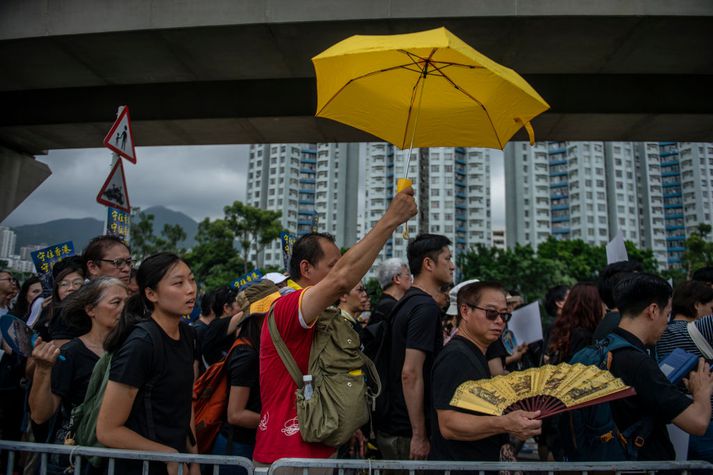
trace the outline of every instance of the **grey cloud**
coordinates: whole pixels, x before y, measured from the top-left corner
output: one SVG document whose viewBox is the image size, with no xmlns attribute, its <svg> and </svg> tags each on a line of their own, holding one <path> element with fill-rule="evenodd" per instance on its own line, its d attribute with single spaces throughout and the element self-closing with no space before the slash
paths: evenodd
<svg viewBox="0 0 713 475">
<path fill-rule="evenodd" d="M 244 145 L 229 146 L 157 147 L 137 148 L 137 165 L 125 162 L 124 166 L 131 205 L 144 207 L 161 205 L 187 214 L 196 220 L 200 220 L 207 216 L 214 217 L 222 216 L 223 206 L 236 200 L 244 200 L 245 194 L 248 147 Z M 92 217 L 102 219 L 106 209 L 96 202 L 96 196 L 109 172 L 111 163 L 111 153 L 105 149 L 52 150 L 48 155 L 37 158 L 50 166 L 52 174 L 33 194 L 2 223 L 8 225 L 17 225 L 44 222 L 52 219 Z"/>
</svg>

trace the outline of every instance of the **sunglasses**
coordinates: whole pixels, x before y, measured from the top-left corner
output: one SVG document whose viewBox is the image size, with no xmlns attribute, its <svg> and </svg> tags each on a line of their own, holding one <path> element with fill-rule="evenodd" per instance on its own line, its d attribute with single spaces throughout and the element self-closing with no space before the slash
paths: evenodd
<svg viewBox="0 0 713 475">
<path fill-rule="evenodd" d="M 485 308 L 474 305 L 467 303 L 464 304 L 473 309 L 478 309 L 484 311 L 486 318 L 491 321 L 495 321 L 499 317 L 506 323 L 512 318 L 512 314 L 508 312 L 498 312 L 497 310 Z"/>
</svg>

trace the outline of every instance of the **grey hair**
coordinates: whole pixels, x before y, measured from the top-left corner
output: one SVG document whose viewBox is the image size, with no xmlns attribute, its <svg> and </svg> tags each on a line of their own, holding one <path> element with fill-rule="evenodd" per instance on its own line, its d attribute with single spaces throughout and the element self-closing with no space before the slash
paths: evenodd
<svg viewBox="0 0 713 475">
<path fill-rule="evenodd" d="M 382 289 L 385 290 L 393 284 L 393 278 L 402 272 L 402 268 L 407 265 L 399 258 L 391 258 L 382 262 L 377 269 L 377 278 Z"/>
<path fill-rule="evenodd" d="M 62 303 L 62 313 L 61 317 L 71 326 L 77 329 L 88 331 L 91 327 L 91 320 L 84 309 L 88 306 L 95 307 L 104 297 L 108 289 L 115 286 L 128 290 L 127 286 L 121 280 L 114 277 L 102 276 L 89 281 L 79 289 L 68 296 Z"/>
</svg>

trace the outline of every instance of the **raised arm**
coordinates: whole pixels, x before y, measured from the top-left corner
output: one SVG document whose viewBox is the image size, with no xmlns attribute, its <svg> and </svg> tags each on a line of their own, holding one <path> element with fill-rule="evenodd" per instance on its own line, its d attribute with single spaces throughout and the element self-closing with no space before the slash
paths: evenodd
<svg viewBox="0 0 713 475">
<path fill-rule="evenodd" d="M 362 278 L 366 274 L 386 242 L 398 226 L 417 214 L 417 209 L 412 188 L 408 188 L 395 196 L 385 214 L 368 234 L 339 259 L 327 276 L 320 282 L 303 293 L 301 304 L 301 311 L 304 322 L 309 325 L 316 319 L 323 310 L 333 303 L 342 295 L 350 291 Z"/>
<path fill-rule="evenodd" d="M 51 342 L 43 342 L 41 338 L 38 338 L 37 343 L 32 353 L 32 357 L 35 362 L 34 376 L 29 397 L 30 414 L 32 421 L 38 424 L 43 424 L 55 414 L 60 404 L 61 399 L 51 391 L 51 381 L 52 369 L 61 351 Z"/>
</svg>

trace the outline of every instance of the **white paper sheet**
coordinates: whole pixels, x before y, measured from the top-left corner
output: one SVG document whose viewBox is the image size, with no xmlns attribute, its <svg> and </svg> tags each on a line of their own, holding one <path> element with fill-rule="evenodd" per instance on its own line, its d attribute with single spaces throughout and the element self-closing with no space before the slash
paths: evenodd
<svg viewBox="0 0 713 475">
<path fill-rule="evenodd" d="M 607 244 L 606 249 L 607 260 L 607 264 L 611 264 L 617 262 L 624 261 L 628 261 L 628 256 L 625 245 L 624 239 L 620 230 L 615 237 Z"/>
<path fill-rule="evenodd" d="M 687 457 L 689 441 L 689 434 L 676 426 L 672 424 L 668 424 L 667 427 L 668 433 L 674 448 L 676 455 L 676 461 L 686 461 Z"/>
<path fill-rule="evenodd" d="M 508 327 L 514 334 L 518 344 L 527 343 L 532 343 L 543 339 L 543 332 L 540 311 L 539 301 L 535 301 L 514 311 Z"/>
</svg>

